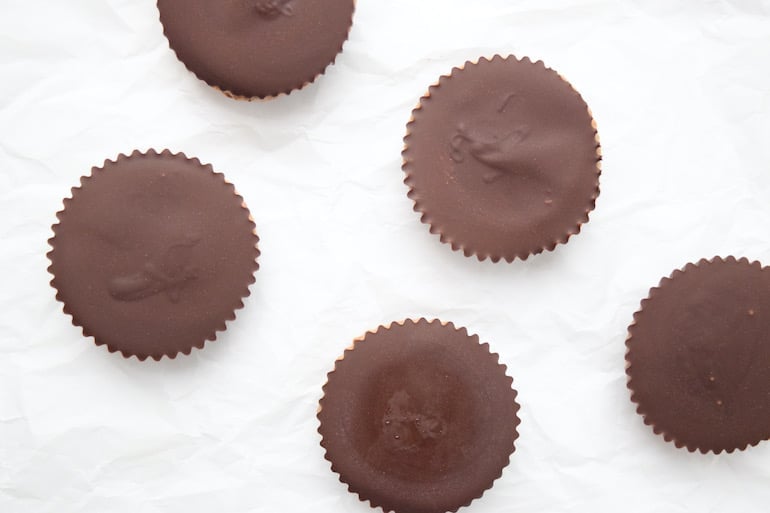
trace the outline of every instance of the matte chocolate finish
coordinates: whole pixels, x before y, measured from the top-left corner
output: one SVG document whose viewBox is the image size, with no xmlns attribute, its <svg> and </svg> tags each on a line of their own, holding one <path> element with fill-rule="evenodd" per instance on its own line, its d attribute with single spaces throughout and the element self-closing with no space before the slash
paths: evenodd
<svg viewBox="0 0 770 513">
<path fill-rule="evenodd" d="M 329 374 L 318 417 L 327 459 L 332 462 L 332 469 L 362 499 L 397 513 L 442 513 L 456 510 L 482 495 L 500 475 L 514 449 L 518 424 L 516 394 L 496 354 L 490 354 L 488 344 L 479 344 L 478 337 L 448 324 L 422 319 L 379 328 L 375 333 L 369 332 L 338 360 L 334 371 Z"/>
<path fill-rule="evenodd" d="M 598 186 L 600 157 L 596 131 L 589 109 L 578 93 L 556 73 L 539 62 L 496 56 L 491 61 L 483 58 L 476 64 L 468 62 L 463 69 L 456 68 L 432 87 L 414 111 L 405 140 L 404 160 L 405 182 L 410 188 L 409 197 L 415 201 L 415 209 L 423 214 L 422 220 L 455 249 L 462 249 L 466 256 L 476 254 L 478 258 L 508 261 L 549 250 L 578 232 L 593 208 L 599 192 Z"/>
<path fill-rule="evenodd" d="M 628 386 L 645 422 L 678 447 L 686 447 L 691 451 L 731 452 L 770 438 L 770 270 L 756 262 L 730 257 L 691 264 L 663 279 L 658 287 L 651 290 L 629 329 L 627 361 Z"/>
<path fill-rule="evenodd" d="M 264 98 L 290 92 L 311 82 L 329 66 L 341 51 L 350 29 L 355 5 L 355 0 L 158 0 L 157 4 L 166 37 L 180 60 L 202 80 L 232 96 L 248 98 Z"/>
<path fill-rule="evenodd" d="M 65 199 L 65 208 L 57 214 L 60 223 L 53 226 L 49 270 L 54 276 L 51 284 L 58 290 L 57 297 L 78 326 L 99 345 L 106 344 L 111 351 L 121 351 L 125 357 L 134 355 L 143 360 L 150 356 L 158 360 L 164 355 L 173 357 L 180 352 L 188 354 L 193 347 L 203 348 L 205 340 L 214 340 L 216 331 L 225 329 L 225 321 L 235 319 L 234 310 L 243 306 L 241 299 L 249 294 L 248 287 L 257 268 L 257 237 L 248 211 L 232 186 L 209 165 L 203 166 L 198 160 L 165 151 L 161 154 L 152 151 L 146 154 L 135 152 L 129 157 L 122 155 L 115 161 L 106 161 L 103 168 L 93 168 L 91 177 L 81 178 L 81 187 L 72 189 L 72 199 Z"/>
</svg>

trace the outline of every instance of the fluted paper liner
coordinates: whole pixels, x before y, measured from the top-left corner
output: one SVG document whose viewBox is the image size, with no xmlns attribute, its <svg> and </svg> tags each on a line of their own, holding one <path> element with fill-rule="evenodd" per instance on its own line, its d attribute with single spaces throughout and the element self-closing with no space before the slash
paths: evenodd
<svg viewBox="0 0 770 513">
<path fill-rule="evenodd" d="M 431 86 L 412 113 L 404 140 L 403 161 L 404 182 L 409 187 L 408 196 L 414 203 L 414 210 L 421 214 L 421 221 L 429 226 L 430 233 L 439 235 L 441 242 L 449 244 L 454 251 L 461 251 L 467 257 L 474 255 L 482 261 L 488 258 L 495 262 L 503 259 L 509 263 L 517 259 L 526 260 L 529 255 L 554 250 L 558 244 L 567 242 L 571 236 L 580 232 L 581 226 L 589 220 L 589 214 L 594 208 L 599 192 L 599 179 L 601 172 L 601 148 L 595 122 L 592 113 L 578 92 L 562 77 L 539 61 L 533 62 L 527 57 L 520 59 L 513 56 L 505 57 L 496 54 L 492 59 L 481 57 L 477 62 L 468 61 L 462 66 L 453 68 L 449 75 L 441 76 L 438 82 Z M 514 64 L 529 64 L 533 70 L 538 69 L 552 73 L 554 78 L 567 84 L 575 97 L 573 104 L 581 103 L 587 112 L 588 120 L 581 130 L 587 133 L 590 129 L 591 143 L 581 145 L 581 151 L 593 151 L 591 159 L 594 170 L 591 189 L 580 201 L 584 203 L 577 216 L 564 221 L 558 233 L 548 234 L 548 241 L 530 246 L 513 244 L 509 249 L 495 250 L 479 246 L 453 234 L 452 225 L 456 225 L 458 217 L 479 207 L 472 202 L 471 207 L 458 207 L 458 211 L 450 220 L 438 219 L 435 212 L 425 204 L 425 197 L 435 194 L 435 190 L 417 190 L 415 173 L 419 173 L 418 165 L 423 167 L 438 166 L 437 162 L 415 162 L 414 134 L 422 119 L 427 104 L 432 102 L 437 92 L 451 85 L 461 77 L 468 82 L 477 68 L 491 65 Z M 519 134 L 514 129 L 506 134 L 510 140 L 529 138 L 528 126 Z M 492 161 L 490 172 L 493 179 L 505 173 L 499 171 L 502 165 Z M 455 154 L 448 153 L 441 165 L 441 173 L 448 175 L 446 162 L 451 159 L 456 165 Z M 480 87 L 468 90 L 469 95 L 484 96 L 490 94 Z M 467 129 L 463 120 L 459 124 L 457 137 L 469 139 L 467 135 L 459 130 Z M 500 112 L 507 108 L 508 100 L 518 95 L 513 91 L 502 105 Z M 553 200 L 548 196 L 552 191 L 548 189 L 543 204 L 553 205 Z M 509 175 L 518 174 L 516 167 L 508 167 Z M 537 223 L 532 221 L 529 230 L 537 230 Z M 538 137 L 545 137 L 551 135 L 542 131 Z M 446 109 L 451 109 L 452 105 L 441 105 Z M 447 184 L 456 178 L 447 177 Z M 437 109 L 440 105 L 434 104 L 430 108 Z M 454 146 L 451 150 L 447 143 L 447 151 L 455 151 Z M 501 136 L 497 134 L 494 142 Z M 592 179 L 586 175 L 585 180 Z"/>
<path fill-rule="evenodd" d="M 56 214 L 59 221 L 51 227 L 55 235 L 49 239 L 51 249 L 47 255 L 51 263 L 47 270 L 53 275 L 50 285 L 57 290 L 56 299 L 63 303 L 63 312 L 71 316 L 73 325 L 81 328 L 84 336 L 93 337 L 96 345 L 105 345 L 110 352 L 120 352 L 126 359 L 134 355 L 141 361 L 149 357 L 159 361 L 163 356 L 174 358 L 178 353 L 189 354 L 193 347 L 202 349 L 207 341 L 215 341 L 218 332 L 226 330 L 226 321 L 235 320 L 235 311 L 243 307 L 242 299 L 250 295 L 249 286 L 255 281 L 254 274 L 258 269 L 257 259 L 260 253 L 254 222 L 242 198 L 220 172 L 216 174 L 210 164 L 203 165 L 197 158 L 189 158 L 182 153 L 150 149 L 146 154 L 136 150 L 129 155 L 121 154 L 114 160 L 106 160 L 102 167 L 93 167 L 91 175 L 81 177 L 81 186 L 73 187 L 71 197 L 64 200 L 64 208 Z M 86 259 L 96 252 L 79 246 L 82 237 L 87 236 L 101 244 L 110 244 L 108 251 L 116 259 L 133 251 L 131 258 L 137 254 L 136 248 L 127 249 L 120 244 L 127 244 L 113 234 L 109 226 L 90 224 L 89 208 L 75 214 L 69 212 L 85 201 L 87 206 L 96 201 L 105 202 L 104 194 L 114 192 L 116 185 L 108 181 L 112 173 L 119 173 L 118 166 L 140 158 L 187 164 L 190 173 L 206 173 L 214 179 L 203 194 L 208 198 L 213 194 L 222 194 L 215 200 L 226 205 L 232 219 L 239 218 L 238 209 L 242 210 L 243 233 L 234 234 L 231 250 L 240 256 L 250 255 L 235 262 L 231 259 L 227 263 L 236 264 L 225 280 L 221 271 L 214 279 L 209 276 L 211 254 L 203 253 L 203 270 L 197 269 L 194 261 L 189 261 L 196 245 L 209 247 L 205 239 L 201 245 L 194 237 L 180 241 L 161 239 L 168 251 L 144 254 L 144 265 L 99 283 L 96 292 L 83 293 L 77 277 L 69 276 L 77 266 L 74 255 L 80 250 Z M 141 304 L 164 294 L 163 302 L 176 303 L 168 309 L 173 321 L 185 322 L 176 327 L 188 329 L 197 333 L 184 341 L 158 340 L 157 346 L 147 351 L 135 351 L 136 336 L 124 337 L 101 325 L 108 320 L 83 307 L 81 303 L 107 305 L 103 309 L 127 322 L 135 312 L 146 312 L 149 307 Z M 210 287 L 196 294 L 207 299 L 218 282 L 241 283 L 223 292 L 224 298 L 209 310 L 199 304 L 185 302 L 185 286 L 199 279 L 209 279 Z M 66 236 L 74 239 L 66 244 L 62 237 L 63 228 L 69 222 L 75 222 L 73 229 L 66 230 Z M 139 316 L 135 319 L 137 330 L 152 322 Z M 100 229 L 94 233 L 84 233 L 83 226 Z M 107 215 L 120 217 L 121 213 L 112 209 Z M 216 216 L 218 212 L 203 212 L 205 216 Z M 156 337 L 159 333 L 148 333 L 146 338 Z M 157 239 L 166 232 L 153 232 Z M 140 245 L 148 244 L 139 234 Z M 147 210 L 137 208 L 138 216 Z M 195 322 L 206 323 L 206 328 L 202 327 Z M 218 319 L 216 311 L 223 314 Z"/>
<path fill-rule="evenodd" d="M 770 438 L 770 294 L 770 270 L 759 263 L 731 256 L 724 259 L 720 257 L 688 264 L 661 281 L 642 302 L 628 329 L 626 360 L 627 386 L 639 413 L 654 432 L 678 447 L 703 453 L 742 450 Z"/>
<path fill-rule="evenodd" d="M 421 318 L 417 321 L 409 319 L 377 328 L 356 339 L 336 362 L 334 370 L 328 374 L 318 412 L 319 431 L 326 458 L 343 483 L 363 501 L 386 511 L 436 513 L 454 512 L 483 495 L 501 475 L 515 449 L 514 442 L 518 437 L 517 394 L 503 364 L 499 363 L 497 354 L 490 352 L 488 343 L 480 344 L 478 337 L 451 323 Z M 396 455 L 400 451 L 410 451 L 410 465 L 432 465 L 439 461 L 447 467 L 421 468 L 419 483 L 405 476 L 414 469 L 403 469 Z M 437 359 L 446 350 L 455 358 L 453 371 L 465 371 L 458 381 L 463 387 L 452 387 L 456 377 L 450 370 L 445 377 Z M 451 417 L 452 409 L 471 402 L 471 411 L 489 416 L 494 409 L 494 418 Z M 379 394 L 390 395 L 390 388 L 396 390 L 385 407 L 383 420 L 377 417 L 376 410 L 385 403 L 380 400 L 369 402 L 366 397 Z M 377 431 L 363 455 L 355 448 L 367 429 Z M 457 439 L 465 442 L 458 450 L 470 453 L 463 464 L 451 465 Z M 465 422 L 475 422 L 485 426 L 474 432 L 481 441 L 464 437 Z M 367 404 L 366 416 L 355 415 L 355 404 Z M 418 352 L 426 357 L 419 361 L 413 360 Z M 483 396 L 486 401 L 467 401 L 462 399 L 478 399 Z M 433 371 L 444 381 L 435 381 Z M 468 386 L 482 381 L 483 387 Z M 410 352 L 402 356 L 399 347 Z M 399 490 L 392 494 L 395 481 Z M 425 387 L 414 387 L 415 383 L 423 383 Z M 390 337 L 400 337 L 396 343 Z M 434 366 L 426 365 L 429 358 Z"/>
</svg>

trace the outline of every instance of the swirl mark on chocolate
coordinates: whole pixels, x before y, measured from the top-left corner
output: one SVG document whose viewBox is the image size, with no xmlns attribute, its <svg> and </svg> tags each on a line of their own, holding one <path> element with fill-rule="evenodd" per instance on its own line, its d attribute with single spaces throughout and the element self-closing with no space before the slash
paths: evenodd
<svg viewBox="0 0 770 513">
<path fill-rule="evenodd" d="M 523 144 L 530 134 L 530 127 L 525 124 L 519 124 L 507 133 L 484 133 L 482 128 L 468 128 L 465 123 L 460 122 L 450 140 L 450 157 L 454 162 L 461 163 L 465 161 L 467 153 L 480 163 L 492 169 L 482 175 L 485 183 L 492 183 L 505 174 L 531 174 L 535 170 L 528 160 Z M 498 115 L 504 115 L 511 104 L 522 98 L 516 93 L 511 93 L 505 97 L 500 106 L 496 111 Z"/>
<path fill-rule="evenodd" d="M 262 17 L 266 19 L 274 19 L 282 15 L 290 17 L 294 15 L 294 7 L 291 5 L 293 0 L 260 0 L 254 6 L 257 13 Z"/>
<path fill-rule="evenodd" d="M 133 273 L 114 277 L 109 280 L 107 287 L 111 296 L 118 301 L 129 302 L 142 300 L 159 294 L 163 292 L 172 303 L 178 303 L 182 290 L 189 281 L 199 278 L 197 269 L 189 264 L 192 254 L 192 248 L 200 242 L 198 237 L 190 236 L 181 242 L 170 246 L 165 252 L 161 258 L 145 262 L 143 268 Z"/>
<path fill-rule="evenodd" d="M 395 393 L 388 402 L 388 406 L 382 422 L 383 444 L 389 452 L 404 452 L 409 453 L 418 451 L 422 447 L 438 439 L 446 433 L 446 424 L 436 412 L 428 411 L 420 412 L 414 406 L 414 402 L 408 392 L 401 390 Z"/>
<path fill-rule="evenodd" d="M 526 168 L 518 151 L 519 145 L 529 136 L 529 126 L 521 125 L 503 136 L 495 135 L 485 137 L 466 128 L 462 122 L 457 127 L 456 132 L 452 139 L 451 145 L 452 149 L 451 155 L 454 162 L 463 162 L 465 158 L 463 147 L 465 142 L 469 154 L 479 162 L 493 169 L 493 171 L 483 174 L 483 180 L 487 183 L 492 183 L 506 173 L 513 173 Z"/>
</svg>

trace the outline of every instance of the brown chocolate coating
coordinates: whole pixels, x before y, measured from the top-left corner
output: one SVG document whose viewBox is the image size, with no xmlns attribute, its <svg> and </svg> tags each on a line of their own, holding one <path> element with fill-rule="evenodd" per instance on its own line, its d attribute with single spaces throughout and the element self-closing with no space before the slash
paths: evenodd
<svg viewBox="0 0 770 513">
<path fill-rule="evenodd" d="M 479 259 L 506 260 L 523 259 L 566 242 L 588 218 L 599 192 L 598 186 L 600 153 L 596 130 L 589 109 L 579 94 L 555 72 L 539 62 L 496 56 L 491 61 L 483 58 L 476 64 L 468 62 L 462 69 L 456 68 L 432 87 L 414 111 L 405 141 L 403 170 L 417 211 L 423 213 L 422 220 L 455 249 L 462 249 L 466 256 L 476 254 Z"/>
<path fill-rule="evenodd" d="M 421 319 L 369 332 L 338 360 L 334 371 L 329 374 L 318 416 L 327 458 L 350 490 L 375 506 L 398 513 L 443 513 L 456 510 L 482 495 L 500 475 L 514 449 L 518 424 L 516 394 L 496 354 L 490 354 L 488 344 L 479 344 L 478 337 L 449 324 Z"/>
<path fill-rule="evenodd" d="M 691 264 L 663 279 L 658 287 L 651 290 L 629 329 L 627 361 L 628 386 L 645 422 L 678 447 L 687 447 L 690 451 L 715 452 L 742 450 L 770 437 L 770 270 L 757 262 L 730 257 Z"/>
<path fill-rule="evenodd" d="M 166 37 L 180 60 L 200 79 L 232 96 L 248 98 L 264 98 L 290 92 L 311 82 L 334 62 L 348 36 L 356 0 L 158 0 L 157 4 Z"/>
<path fill-rule="evenodd" d="M 206 340 L 214 340 L 216 331 L 225 330 L 225 321 L 235 319 L 234 311 L 243 306 L 241 299 L 249 294 L 248 285 L 253 283 L 259 254 L 254 226 L 242 199 L 221 174 L 214 173 L 211 166 L 167 150 L 160 154 L 135 152 L 129 157 L 123 155 L 92 170 L 92 175 L 81 179 L 81 187 L 73 188 L 72 199 L 65 199 L 65 208 L 57 214 L 60 222 L 53 226 L 49 270 L 54 276 L 51 284 L 58 290 L 57 297 L 86 336 L 93 336 L 97 345 L 106 344 L 110 351 L 119 351 L 126 357 L 133 355 L 141 360 L 190 352 L 193 347 L 202 348 Z"/>
</svg>

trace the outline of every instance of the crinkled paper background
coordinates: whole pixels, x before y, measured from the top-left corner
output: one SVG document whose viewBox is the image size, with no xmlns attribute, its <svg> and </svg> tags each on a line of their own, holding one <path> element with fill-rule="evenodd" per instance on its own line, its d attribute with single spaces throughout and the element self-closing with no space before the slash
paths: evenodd
<svg viewBox="0 0 770 513">
<path fill-rule="evenodd" d="M 451 320 L 488 341 L 514 377 L 522 406 L 519 448 L 493 488 L 467 512 L 761 512 L 770 504 L 770 443 L 733 455 L 694 455 L 663 442 L 636 414 L 624 382 L 625 331 L 640 301 L 660 278 L 693 259 L 732 254 L 770 262 L 770 8 L 768 0 L 359 0 L 351 37 L 336 65 L 311 87 L 275 101 L 249 104 L 228 99 L 192 76 L 167 48 L 153 0 L 0 0 L 0 513 L 176 513 L 368 512 L 370 508 L 345 490 L 322 457 L 315 413 L 326 373 L 353 338 L 382 323 L 418 315 Z M 157 363 L 123 359 L 86 340 L 62 312 L 48 284 L 46 242 L 68 189 L 107 157 L 149 147 L 182 151 L 211 163 L 238 187 L 255 218 L 261 240 L 261 267 L 245 308 L 218 341 L 189 356 Z M 584 232 L 553 252 L 510 265 L 476 261 L 453 252 L 419 222 L 402 182 L 399 151 L 411 109 L 438 76 L 469 59 L 494 53 L 528 55 L 558 70 L 584 95 L 598 123 L 604 154 L 601 197 Z"/>
</svg>

